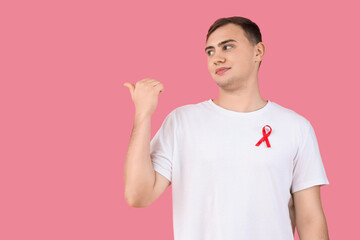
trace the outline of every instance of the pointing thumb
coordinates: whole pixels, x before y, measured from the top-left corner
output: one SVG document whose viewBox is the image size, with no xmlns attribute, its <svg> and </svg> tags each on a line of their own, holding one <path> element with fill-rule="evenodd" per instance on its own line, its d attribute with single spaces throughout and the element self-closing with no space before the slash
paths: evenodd
<svg viewBox="0 0 360 240">
<path fill-rule="evenodd" d="M 135 87 L 132 83 L 127 82 L 123 84 L 123 86 L 128 87 L 131 95 L 132 97 Z"/>
</svg>

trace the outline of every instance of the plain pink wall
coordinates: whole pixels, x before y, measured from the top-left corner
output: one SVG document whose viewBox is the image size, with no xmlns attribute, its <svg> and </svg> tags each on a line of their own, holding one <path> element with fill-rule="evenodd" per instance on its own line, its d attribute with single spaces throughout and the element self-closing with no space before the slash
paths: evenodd
<svg viewBox="0 0 360 240">
<path fill-rule="evenodd" d="M 159 97 L 159 103 L 152 119 L 152 138 L 168 113 L 175 108 L 187 104 L 200 102 L 217 96 L 218 88 L 208 72 L 204 49 L 207 29 L 219 17 L 241 16 L 249 18 L 258 24 L 267 50 L 259 72 L 259 85 L 263 97 L 295 111 L 307 118 L 314 127 L 330 185 L 321 188 L 322 200 L 331 239 L 354 239 L 358 229 L 357 219 L 359 196 L 356 191 L 359 180 L 359 108 L 357 98 L 359 94 L 359 18 L 357 2 L 348 0 L 340 1 L 203 1 L 130 1 L 125 4 L 121 1 L 77 1 L 1 1 L 0 6 L 0 111 L 0 239 L 34 239 L 38 240 L 59 239 L 173 239 L 172 218 L 171 187 L 155 202 L 147 208 L 139 209 L 129 207 L 124 200 L 123 168 L 133 122 L 134 108 L 128 89 L 122 85 L 128 81 L 134 83 L 145 78 L 154 78 L 163 83 L 165 90 Z"/>
</svg>

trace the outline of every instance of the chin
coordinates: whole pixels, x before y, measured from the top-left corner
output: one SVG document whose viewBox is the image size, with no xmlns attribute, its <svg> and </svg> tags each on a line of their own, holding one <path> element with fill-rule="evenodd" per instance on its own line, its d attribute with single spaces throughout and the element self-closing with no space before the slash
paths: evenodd
<svg viewBox="0 0 360 240">
<path fill-rule="evenodd" d="M 239 85 L 235 83 L 237 82 L 233 80 L 235 79 L 230 78 L 226 78 L 226 79 L 215 80 L 216 84 L 220 87 L 225 90 L 232 90 L 236 89 L 236 86 Z"/>
</svg>

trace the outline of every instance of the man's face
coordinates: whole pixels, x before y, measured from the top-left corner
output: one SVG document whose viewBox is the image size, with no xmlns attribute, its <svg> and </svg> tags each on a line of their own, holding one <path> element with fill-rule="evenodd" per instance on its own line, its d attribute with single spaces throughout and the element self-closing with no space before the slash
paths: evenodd
<svg viewBox="0 0 360 240">
<path fill-rule="evenodd" d="M 216 29 L 209 37 L 206 44 L 205 54 L 206 52 L 208 63 L 208 69 L 212 77 L 218 85 L 220 87 L 224 89 L 233 90 L 238 88 L 247 84 L 247 80 L 252 78 L 256 74 L 257 68 L 256 66 L 261 59 L 261 57 L 257 56 L 256 47 L 251 44 L 245 36 L 243 30 L 240 26 L 230 23 Z M 222 67 L 230 67 L 230 69 L 220 75 L 216 73 L 216 69 Z M 219 46 L 217 45 L 222 42 L 231 39 L 235 41 L 230 41 Z M 212 46 L 211 48 L 207 48 L 207 47 Z"/>
</svg>

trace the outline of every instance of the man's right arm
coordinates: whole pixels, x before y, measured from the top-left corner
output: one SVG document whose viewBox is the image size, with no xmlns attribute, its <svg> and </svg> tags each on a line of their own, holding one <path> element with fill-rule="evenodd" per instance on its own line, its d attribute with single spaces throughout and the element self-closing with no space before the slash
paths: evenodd
<svg viewBox="0 0 360 240">
<path fill-rule="evenodd" d="M 157 106 L 159 94 L 164 91 L 164 87 L 162 83 L 154 79 L 146 78 L 137 82 L 135 86 L 131 83 L 127 82 L 123 85 L 128 87 L 133 101 L 135 105 L 135 115 L 133 127 L 126 157 L 124 169 L 125 195 L 125 200 L 130 206 L 137 207 L 144 207 L 150 204 L 164 191 L 168 184 L 164 180 L 162 177 L 156 177 L 158 176 L 154 169 L 151 159 L 150 150 L 151 118 Z"/>
<path fill-rule="evenodd" d="M 150 145 L 151 123 L 151 116 L 136 114 L 134 119 L 134 123 L 131 135 L 127 154 L 124 169 L 125 191 L 125 199 L 128 204 L 133 207 L 145 207 L 149 205 L 161 195 L 170 184 L 170 182 L 162 175 L 154 171 L 150 155 Z"/>
</svg>

